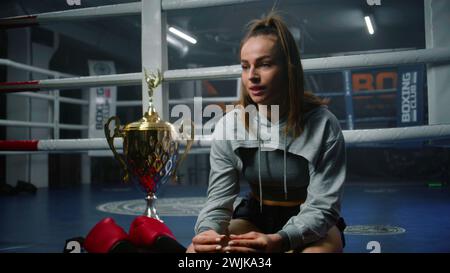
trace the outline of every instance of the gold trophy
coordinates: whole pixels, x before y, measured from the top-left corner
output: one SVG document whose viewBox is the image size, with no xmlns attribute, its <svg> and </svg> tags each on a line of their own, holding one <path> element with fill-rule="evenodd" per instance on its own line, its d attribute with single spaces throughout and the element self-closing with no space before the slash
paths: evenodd
<svg viewBox="0 0 450 273">
<path fill-rule="evenodd" d="M 153 104 L 153 91 L 162 81 L 161 73 L 158 71 L 157 75 L 151 74 L 150 77 L 144 68 L 145 80 L 148 86 L 149 98 L 149 105 L 148 110 L 144 115 L 141 120 L 130 123 L 120 128 L 120 120 L 116 115 L 109 118 L 104 127 L 106 138 L 116 160 L 118 161 L 123 172 L 123 180 L 127 182 L 131 181 L 137 184 L 146 194 L 146 208 L 143 215 L 157 219 L 162 222 L 155 209 L 154 202 L 156 199 L 156 193 L 159 187 L 171 179 L 176 179 L 176 173 L 177 169 L 186 156 L 193 142 L 193 129 L 189 137 L 177 131 L 171 123 L 162 121 Z M 123 154 L 119 154 L 114 146 L 114 140 L 117 136 L 123 138 Z M 179 159 L 179 145 L 182 140 L 186 140 L 186 146 L 183 155 Z M 110 123 L 114 120 L 115 122 L 115 129 L 111 137 Z"/>
</svg>

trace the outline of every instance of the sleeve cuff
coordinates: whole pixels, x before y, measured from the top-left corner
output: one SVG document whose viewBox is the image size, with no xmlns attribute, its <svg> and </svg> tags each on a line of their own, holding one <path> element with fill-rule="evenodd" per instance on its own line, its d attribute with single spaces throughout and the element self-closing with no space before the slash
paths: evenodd
<svg viewBox="0 0 450 273">
<path fill-rule="evenodd" d="M 203 227 L 197 230 L 197 234 L 201 233 L 205 231 L 211 230 L 211 228 L 207 227 Z"/>
<path fill-rule="evenodd" d="M 304 242 L 303 237 L 301 232 L 297 227 L 289 225 L 290 226 L 286 226 L 279 232 L 282 232 L 286 234 L 289 239 L 290 247 L 290 249 L 296 249 L 300 248 L 304 246 Z"/>
<path fill-rule="evenodd" d="M 291 246 L 288 234 L 285 231 L 281 230 L 280 231 L 276 233 L 279 234 L 281 236 L 282 240 L 282 247 L 281 251 L 283 252 L 287 252 L 287 251 L 291 250 Z"/>
</svg>

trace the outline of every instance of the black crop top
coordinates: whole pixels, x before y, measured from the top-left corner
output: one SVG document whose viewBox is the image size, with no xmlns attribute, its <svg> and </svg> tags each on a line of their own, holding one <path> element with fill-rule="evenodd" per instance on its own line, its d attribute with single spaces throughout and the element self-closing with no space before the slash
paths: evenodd
<svg viewBox="0 0 450 273">
<path fill-rule="evenodd" d="M 284 152 L 281 150 L 275 150 L 271 151 L 261 151 L 261 176 L 263 199 L 279 201 L 305 200 L 307 192 L 306 190 L 310 180 L 308 162 L 305 158 L 288 152 L 286 156 L 286 168 L 287 200 L 284 196 Z M 248 181 L 253 192 L 257 196 L 259 196 L 258 154 L 258 148 L 239 148 L 239 154 L 243 164 L 243 177 Z"/>
</svg>

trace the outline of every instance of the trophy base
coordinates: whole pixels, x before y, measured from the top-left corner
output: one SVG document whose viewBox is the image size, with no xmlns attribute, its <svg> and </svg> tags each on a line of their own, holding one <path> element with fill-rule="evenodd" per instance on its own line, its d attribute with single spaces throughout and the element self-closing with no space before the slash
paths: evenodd
<svg viewBox="0 0 450 273">
<path fill-rule="evenodd" d="M 145 216 L 156 219 L 163 223 L 156 211 L 156 209 L 154 206 L 154 202 L 157 198 L 155 194 L 154 193 L 150 193 L 145 197 L 146 203 L 146 208 L 144 212 L 144 216 Z"/>
</svg>

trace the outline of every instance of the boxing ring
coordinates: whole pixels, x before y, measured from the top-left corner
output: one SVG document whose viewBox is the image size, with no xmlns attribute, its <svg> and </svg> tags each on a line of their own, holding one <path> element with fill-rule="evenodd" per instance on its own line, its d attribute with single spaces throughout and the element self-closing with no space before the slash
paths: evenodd
<svg viewBox="0 0 450 273">
<path fill-rule="evenodd" d="M 0 19 L 0 28 L 31 27 L 52 22 L 81 20 L 86 19 L 141 14 L 142 22 L 142 66 L 150 70 L 162 69 L 165 83 L 190 80 L 238 79 L 242 70 L 239 65 L 173 70 L 167 70 L 167 55 L 165 38 L 165 21 L 164 12 L 170 10 L 245 4 L 249 0 L 222 0 L 218 1 L 206 0 L 185 1 L 169 0 L 158 1 L 145 0 L 138 2 L 39 14 Z M 89 92 L 89 87 L 142 85 L 142 101 L 117 102 L 118 107 L 139 106 L 145 111 L 148 105 L 148 97 L 142 72 L 96 76 L 85 76 L 81 77 L 47 70 L 41 70 L 8 60 L 0 60 L 0 65 L 13 66 L 20 69 L 42 73 L 55 78 L 48 79 L 0 83 L 0 93 L 54 101 L 54 108 L 59 110 L 59 102 L 88 106 L 90 101 L 59 96 L 67 89 L 84 88 L 82 92 Z M 50 128 L 54 130 L 55 139 L 0 140 L 0 155 L 42 154 L 53 153 L 84 153 L 88 151 L 109 151 L 108 142 L 103 138 L 69 139 L 59 139 L 57 131 L 63 129 L 86 131 L 89 125 L 60 124 L 58 119 L 54 118 L 52 123 L 0 119 L 0 126 L 10 126 L 32 128 Z M 450 47 L 403 51 L 308 59 L 302 60 L 304 72 L 327 71 L 347 71 L 354 68 L 365 68 L 417 64 L 437 64 L 450 62 Z M 437 140 L 450 140 L 450 124 L 439 124 L 396 128 L 343 130 L 346 145 L 350 147 L 367 144 L 387 143 L 393 144 L 411 141 L 431 142 Z M 190 217 L 187 222 L 178 218 L 181 214 L 166 212 L 168 226 L 175 226 L 174 233 L 180 234 L 185 245 L 192 234 L 181 229 L 192 229 L 195 213 L 202 204 L 194 199 L 189 199 L 189 195 L 196 196 L 199 192 L 204 193 L 205 189 L 201 188 L 186 192 L 175 188 L 176 194 L 167 193 L 167 198 L 171 198 L 164 204 L 170 212 L 170 205 L 178 199 L 182 199 L 178 205 L 192 203 L 193 215 L 185 211 L 184 215 Z M 163 119 L 169 120 L 169 105 L 191 101 L 190 99 L 170 100 L 168 94 L 168 85 L 163 85 L 155 91 L 155 105 Z M 106 203 L 98 206 L 94 216 L 99 217 L 112 206 L 125 208 L 125 212 L 119 215 L 139 215 L 141 204 L 116 204 Z M 139 195 L 127 189 L 118 189 L 116 193 L 98 189 L 102 201 L 117 198 L 139 199 Z M 195 138 L 192 153 L 209 153 L 211 137 L 202 135 Z M 365 194 L 373 205 L 376 199 L 380 196 L 375 188 L 356 188 L 348 190 Z M 395 195 L 399 190 L 389 186 L 381 188 L 381 192 Z M 85 200 L 84 206 L 81 210 L 85 213 L 96 203 L 91 200 Z M 226 98 L 207 98 L 207 103 L 226 102 Z M 69 193 L 63 193 L 63 197 L 56 198 L 61 201 L 65 198 L 77 202 L 76 198 L 69 197 Z M 91 224 L 78 224 L 78 229 L 85 230 Z M 115 143 L 120 151 L 122 145 L 122 139 L 116 139 Z M 447 192 L 435 193 L 442 199 L 446 198 Z M 352 214 L 358 214 L 366 211 L 353 208 Z M 40 94 L 39 91 L 53 91 L 54 95 Z M 129 220 L 123 216 L 117 216 L 122 223 Z M 419 194 L 415 187 L 409 192 L 415 195 Z M 352 202 L 363 202 L 356 196 Z M 48 189 L 44 189 L 46 195 L 50 194 Z M 399 208 L 403 205 L 395 203 Z M 58 110 L 53 115 L 59 115 Z M 155 35 L 160 38 L 154 40 Z"/>
</svg>

